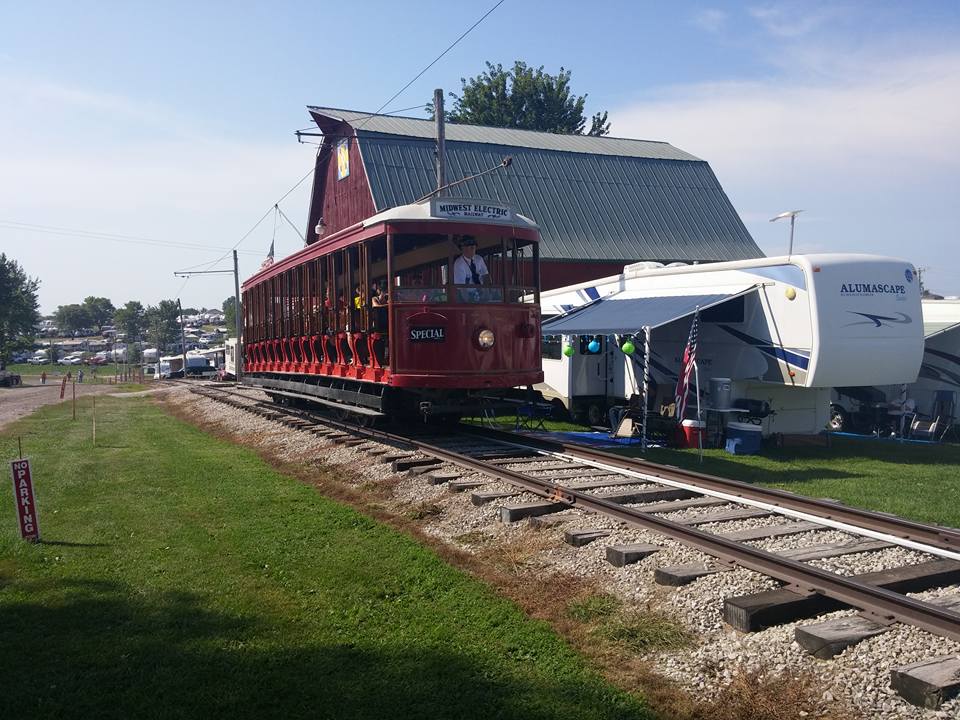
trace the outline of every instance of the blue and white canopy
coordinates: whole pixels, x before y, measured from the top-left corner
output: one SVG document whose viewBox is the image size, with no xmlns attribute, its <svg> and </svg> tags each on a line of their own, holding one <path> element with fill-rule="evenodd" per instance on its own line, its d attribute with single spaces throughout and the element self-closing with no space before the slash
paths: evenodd
<svg viewBox="0 0 960 720">
<path fill-rule="evenodd" d="M 707 309 L 749 292 L 755 288 L 755 283 L 718 288 L 710 292 L 693 293 L 689 287 L 681 294 L 665 294 L 663 289 L 656 289 L 657 295 L 644 294 L 640 291 L 625 290 L 602 297 L 543 323 L 541 332 L 545 335 L 605 335 L 634 333 L 645 327 L 656 328 L 692 314 L 697 310 Z"/>
</svg>

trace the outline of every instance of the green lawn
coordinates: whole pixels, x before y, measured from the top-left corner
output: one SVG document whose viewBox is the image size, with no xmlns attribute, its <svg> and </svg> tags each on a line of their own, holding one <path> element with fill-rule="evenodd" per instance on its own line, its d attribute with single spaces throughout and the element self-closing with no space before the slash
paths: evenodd
<svg viewBox="0 0 960 720">
<path fill-rule="evenodd" d="M 960 445 L 931 445 L 834 438 L 831 447 L 812 447 L 765 449 L 761 456 L 732 456 L 721 450 L 705 450 L 702 464 L 698 461 L 697 450 L 649 449 L 645 456 L 652 461 L 787 490 L 808 496 L 834 499 L 850 505 L 892 513 L 924 522 L 960 528 Z M 624 453 L 642 455 L 632 449 Z"/>
<path fill-rule="evenodd" d="M 215 439 L 164 414 L 145 399 L 102 399 L 97 404 L 97 448 L 91 447 L 87 398 L 79 421 L 71 423 L 69 405 L 50 406 L 0 433 L 0 448 L 7 460 L 15 457 L 17 435 L 33 462 L 43 543 L 34 546 L 17 540 L 9 480 L 0 498 L 0 671 L 5 680 L 0 699 L 0 718 L 310 717 L 315 718 L 647 718 L 642 702 L 605 684 L 543 623 L 531 621 L 511 604 L 407 537 L 320 496 L 313 488 L 277 473 L 249 451 Z"/>
</svg>

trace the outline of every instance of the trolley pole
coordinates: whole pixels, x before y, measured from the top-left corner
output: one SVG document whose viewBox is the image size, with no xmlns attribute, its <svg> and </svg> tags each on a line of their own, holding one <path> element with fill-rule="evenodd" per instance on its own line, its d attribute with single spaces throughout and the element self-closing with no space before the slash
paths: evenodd
<svg viewBox="0 0 960 720">
<path fill-rule="evenodd" d="M 236 345 L 235 368 L 236 382 L 239 384 L 242 378 L 243 355 L 243 346 L 241 340 L 242 316 L 242 309 L 239 282 L 238 261 L 237 250 L 233 250 L 235 292 L 235 328 L 237 345 Z"/>
</svg>

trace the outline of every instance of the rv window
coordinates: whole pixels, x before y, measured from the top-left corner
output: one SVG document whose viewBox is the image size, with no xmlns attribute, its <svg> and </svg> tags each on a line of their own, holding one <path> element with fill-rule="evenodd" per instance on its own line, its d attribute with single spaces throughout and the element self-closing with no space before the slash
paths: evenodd
<svg viewBox="0 0 960 720">
<path fill-rule="evenodd" d="M 741 295 L 704 310 L 701 313 L 701 320 L 705 323 L 743 323 L 745 314 L 745 296 Z"/>
<path fill-rule="evenodd" d="M 563 344 L 560 336 L 544 336 L 542 339 L 542 359 L 560 360 L 562 356 L 562 350 Z"/>
</svg>

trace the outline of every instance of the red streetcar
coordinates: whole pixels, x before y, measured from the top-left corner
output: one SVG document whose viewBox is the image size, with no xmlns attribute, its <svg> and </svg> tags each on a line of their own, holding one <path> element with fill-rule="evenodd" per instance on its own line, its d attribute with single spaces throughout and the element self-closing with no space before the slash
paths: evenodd
<svg viewBox="0 0 960 720">
<path fill-rule="evenodd" d="M 452 417 L 477 408 L 508 389 L 541 383 L 538 229 L 535 223 L 505 205 L 470 199 L 436 198 L 392 209 L 322 239 L 252 276 L 242 287 L 244 383 L 264 388 L 275 400 L 314 401 L 364 415 Z"/>
</svg>

